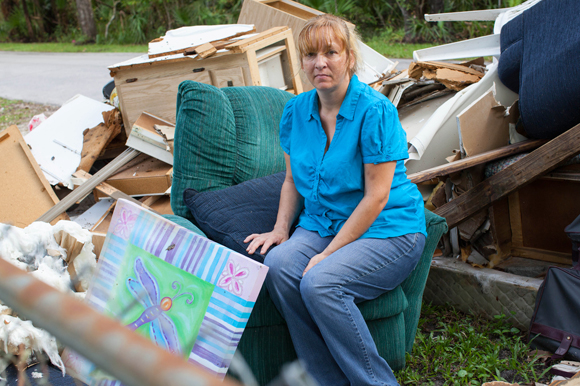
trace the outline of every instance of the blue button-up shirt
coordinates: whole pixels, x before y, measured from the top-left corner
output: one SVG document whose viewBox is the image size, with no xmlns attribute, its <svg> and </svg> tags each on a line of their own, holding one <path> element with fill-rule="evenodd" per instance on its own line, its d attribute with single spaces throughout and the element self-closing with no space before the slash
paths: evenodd
<svg viewBox="0 0 580 386">
<path fill-rule="evenodd" d="M 336 235 L 364 196 L 364 164 L 375 164 L 392 161 L 397 162 L 388 202 L 378 217 L 361 238 L 385 238 L 420 232 L 426 235 L 422 196 L 415 185 L 408 180 L 403 160 L 408 158 L 406 135 L 399 122 L 397 110 L 386 97 L 360 81 L 355 75 L 351 80 L 344 100 L 337 116 L 335 133 L 326 154 L 327 137 L 322 127 L 316 90 L 300 94 L 286 104 L 280 126 L 280 137 L 283 150 L 290 155 L 293 178 L 297 189 L 304 199 L 304 208 L 300 216 L 298 226 L 317 232 L 323 237 Z"/>
</svg>

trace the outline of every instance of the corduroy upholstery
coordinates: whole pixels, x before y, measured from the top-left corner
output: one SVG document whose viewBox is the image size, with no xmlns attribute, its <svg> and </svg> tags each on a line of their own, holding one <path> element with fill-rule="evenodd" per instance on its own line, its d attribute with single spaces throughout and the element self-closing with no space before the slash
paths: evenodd
<svg viewBox="0 0 580 386">
<path fill-rule="evenodd" d="M 193 219 L 183 200 L 183 191 L 187 188 L 193 188 L 200 192 L 220 189 L 254 178 L 275 173 L 284 169 L 283 154 L 279 144 L 278 127 L 284 105 L 291 95 L 285 92 L 264 87 L 242 87 L 218 89 L 212 86 L 186 81 L 179 86 L 174 157 L 174 177 L 171 199 L 172 209 L 176 215 Z M 364 302 L 359 305 L 380 353 L 395 371 L 405 366 L 405 351 L 411 351 L 419 318 L 422 297 L 433 253 L 441 236 L 448 230 L 443 218 L 425 210 L 428 237 L 419 264 L 411 274 L 400 286 L 376 299 Z M 273 305 L 267 291 L 263 288 L 255 305 L 238 347 L 260 384 L 266 384 L 279 373 L 282 365 L 296 358 L 286 323 Z"/>
</svg>

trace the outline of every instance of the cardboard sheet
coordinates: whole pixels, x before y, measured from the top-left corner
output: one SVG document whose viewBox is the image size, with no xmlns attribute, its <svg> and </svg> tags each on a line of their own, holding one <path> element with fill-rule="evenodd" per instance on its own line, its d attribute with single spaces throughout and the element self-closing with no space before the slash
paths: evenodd
<svg viewBox="0 0 580 386">
<path fill-rule="evenodd" d="M 457 115 L 457 124 L 459 132 L 461 152 L 466 156 L 472 156 L 510 144 L 509 143 L 509 124 L 513 117 L 510 117 L 508 110 L 495 99 L 496 89 L 495 82 L 491 88 Z"/>
<path fill-rule="evenodd" d="M 102 112 L 114 109 L 114 107 L 94 100 L 79 94 L 70 100 L 25 137 L 25 141 L 29 145 L 33 155 L 50 184 L 54 185 L 60 183 L 72 189 L 71 175 L 76 171 L 80 163 L 83 146 L 83 132 L 98 125 L 103 122 Z"/>
<path fill-rule="evenodd" d="M 56 204 L 59 200 L 42 172 L 24 140 L 17 126 L 11 126 L 4 131 L 0 132 L 0 173 L 2 180 L 0 191 L 0 223 L 7 223 L 22 228 L 26 227 Z M 68 219 L 65 213 L 52 222 L 55 223 L 61 219 Z"/>
</svg>

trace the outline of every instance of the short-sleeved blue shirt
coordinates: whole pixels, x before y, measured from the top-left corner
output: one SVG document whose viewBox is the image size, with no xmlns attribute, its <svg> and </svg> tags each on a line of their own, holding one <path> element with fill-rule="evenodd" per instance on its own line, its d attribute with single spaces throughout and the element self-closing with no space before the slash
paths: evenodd
<svg viewBox="0 0 580 386">
<path fill-rule="evenodd" d="M 408 158 L 406 135 L 399 122 L 397 110 L 386 97 L 360 81 L 355 75 L 351 80 L 337 118 L 335 134 L 325 155 L 327 139 L 321 123 L 316 89 L 303 93 L 287 102 L 280 124 L 280 136 L 282 149 L 290 155 L 293 177 L 297 189 L 304 199 L 304 208 L 299 218 L 298 226 L 317 232 L 323 237 L 336 235 L 364 196 L 364 164 L 397 161 L 396 168 L 387 204 L 376 220 L 360 238 L 385 238 L 420 232 L 426 235 L 425 220 L 422 197 L 416 186 L 407 177 L 403 159 Z"/>
</svg>

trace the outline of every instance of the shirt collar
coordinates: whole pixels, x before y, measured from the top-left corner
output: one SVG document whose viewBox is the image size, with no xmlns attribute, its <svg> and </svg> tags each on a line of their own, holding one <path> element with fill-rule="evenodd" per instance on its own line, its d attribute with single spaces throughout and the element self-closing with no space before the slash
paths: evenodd
<svg viewBox="0 0 580 386">
<path fill-rule="evenodd" d="M 340 108 L 339 115 L 349 120 L 353 120 L 356 107 L 363 87 L 362 88 L 363 83 L 359 81 L 357 75 L 353 75 L 350 81 L 345 98 Z M 318 99 L 317 94 L 315 89 L 312 89 L 310 97 L 311 99 L 309 116 L 320 121 Z"/>
</svg>

